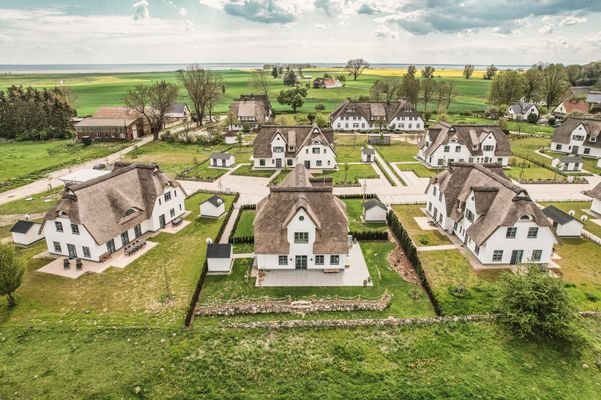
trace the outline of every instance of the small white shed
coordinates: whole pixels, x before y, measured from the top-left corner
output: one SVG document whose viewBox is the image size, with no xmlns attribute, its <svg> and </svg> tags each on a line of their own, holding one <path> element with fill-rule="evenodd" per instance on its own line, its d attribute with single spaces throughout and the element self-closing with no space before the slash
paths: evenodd
<svg viewBox="0 0 601 400">
<path fill-rule="evenodd" d="M 224 140 L 226 144 L 236 144 L 238 141 L 237 132 L 235 131 L 229 131 L 224 134 Z"/>
<path fill-rule="evenodd" d="M 558 158 L 554 158 L 551 163 L 552 167 L 556 168 L 560 170 L 565 171 L 575 172 L 582 171 L 583 165 L 583 161 L 579 156 L 574 155 L 567 156 Z"/>
<path fill-rule="evenodd" d="M 200 216 L 203 217 L 217 218 L 225 213 L 225 203 L 222 197 L 214 195 L 208 199 L 200 204 Z"/>
<path fill-rule="evenodd" d="M 28 246 L 44 238 L 43 234 L 40 234 L 39 232 L 41 224 L 23 220 L 18 220 L 15 224 L 10 230 L 14 244 L 22 246 Z"/>
<path fill-rule="evenodd" d="M 232 252 L 232 244 L 214 244 L 212 243 L 207 245 L 207 256 L 208 272 L 213 273 L 230 273 L 233 261 Z"/>
<path fill-rule="evenodd" d="M 386 218 L 388 210 L 385 204 L 376 198 L 372 198 L 364 202 L 363 207 L 363 218 L 366 223 L 381 223 L 386 222 Z"/>
<path fill-rule="evenodd" d="M 370 148 L 363 148 L 361 151 L 361 161 L 365 163 L 370 163 L 375 161 L 375 150 Z"/>
<path fill-rule="evenodd" d="M 235 156 L 229 153 L 213 152 L 210 157 L 210 167 L 228 168 L 232 167 L 235 163 Z"/>
<path fill-rule="evenodd" d="M 552 224 L 558 237 L 580 237 L 583 229 L 583 223 L 567 213 L 552 205 L 543 209 L 542 211 Z"/>
</svg>

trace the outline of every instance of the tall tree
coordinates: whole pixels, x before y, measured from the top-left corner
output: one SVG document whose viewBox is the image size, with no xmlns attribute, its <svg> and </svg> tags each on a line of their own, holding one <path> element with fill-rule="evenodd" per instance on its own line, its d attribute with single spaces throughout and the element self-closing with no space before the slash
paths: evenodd
<svg viewBox="0 0 601 400">
<path fill-rule="evenodd" d="M 292 86 L 297 84 L 297 76 L 294 70 L 288 70 L 284 75 L 283 80 L 283 84 L 288 86 Z"/>
<path fill-rule="evenodd" d="M 530 102 L 535 102 L 540 101 L 542 97 L 543 85 L 543 72 L 539 69 L 535 67 L 532 67 L 523 74 L 525 79 L 524 93 L 524 97 L 525 101 Z"/>
<path fill-rule="evenodd" d="M 423 70 L 421 72 L 422 77 L 425 78 L 434 78 L 435 68 L 431 66 L 425 66 Z"/>
<path fill-rule="evenodd" d="M 272 71 L 272 77 L 274 78 L 278 78 L 279 74 L 278 71 L 277 66 L 273 66 Z"/>
<path fill-rule="evenodd" d="M 491 65 L 487 67 L 486 71 L 484 74 L 484 78 L 485 80 L 489 80 L 493 79 L 496 74 L 498 70 L 496 66 L 493 64 L 491 64 Z"/>
<path fill-rule="evenodd" d="M 14 248 L 12 245 L 4 244 L 0 244 L 0 295 L 6 295 L 7 297 L 9 307 L 13 307 L 17 304 L 13 294 L 21 285 L 23 276 L 25 269 L 23 260 L 18 257 Z"/>
<path fill-rule="evenodd" d="M 378 101 L 383 99 L 385 101 L 390 101 L 399 96 L 399 92 L 401 87 L 401 82 L 400 78 L 396 77 L 389 77 L 375 81 L 370 90 L 371 97 Z"/>
<path fill-rule="evenodd" d="M 178 95 L 178 87 L 176 84 L 160 81 L 148 86 L 144 85 L 138 85 L 128 91 L 123 98 L 123 103 L 140 114 L 143 115 L 150 127 L 154 140 L 159 139 L 159 133 L 164 124 L 165 116 L 170 108 L 176 100 Z"/>
<path fill-rule="evenodd" d="M 464 78 L 469 80 L 471 77 L 474 71 L 474 65 L 470 64 L 468 64 L 464 66 L 463 74 Z"/>
<path fill-rule="evenodd" d="M 297 109 L 302 107 L 304 103 L 303 99 L 307 94 L 306 88 L 300 87 L 296 87 L 288 90 L 282 90 L 277 98 L 278 103 L 285 105 L 289 105 L 292 109 L 295 114 Z"/>
<path fill-rule="evenodd" d="M 412 75 L 408 73 L 404 75 L 402 80 L 401 85 L 399 92 L 399 96 L 405 98 L 415 106 L 417 107 L 419 97 L 420 85 L 419 81 Z"/>
<path fill-rule="evenodd" d="M 562 64 L 549 64 L 544 67 L 543 72 L 543 93 L 548 107 L 550 107 L 557 104 L 565 93 L 569 86 L 568 77 Z"/>
<path fill-rule="evenodd" d="M 417 67 L 416 69 L 415 65 L 409 65 L 407 71 L 407 75 L 414 77 L 415 77 L 417 72 Z"/>
<path fill-rule="evenodd" d="M 260 71 L 252 74 L 252 85 L 253 89 L 257 92 L 257 94 L 266 96 L 269 102 L 270 94 L 270 84 L 269 79 L 267 75 L 264 71 Z"/>
<path fill-rule="evenodd" d="M 186 89 L 187 95 L 194 107 L 194 111 L 196 115 L 196 120 L 198 125 L 202 126 L 205 114 L 210 103 L 215 104 L 215 96 L 219 96 L 219 90 L 223 84 L 221 77 L 212 71 L 203 69 L 200 65 L 195 64 L 188 66 L 185 70 L 178 72 L 178 78 L 184 88 Z"/>
<path fill-rule="evenodd" d="M 432 100 L 437 88 L 437 82 L 432 78 L 428 78 L 422 80 L 420 84 L 422 101 L 424 105 L 424 112 L 428 112 L 428 106 L 431 101 Z"/>
<path fill-rule="evenodd" d="M 489 102 L 496 105 L 508 105 L 515 101 L 519 100 L 524 95 L 526 83 L 525 77 L 519 72 L 511 70 L 506 70 L 498 73 L 493 80 L 489 97 Z"/>
<path fill-rule="evenodd" d="M 345 68 L 348 72 L 353 78 L 353 80 L 357 80 L 358 77 L 363 73 L 364 69 L 369 68 L 369 63 L 360 57 L 356 59 L 351 59 L 347 61 Z"/>
</svg>

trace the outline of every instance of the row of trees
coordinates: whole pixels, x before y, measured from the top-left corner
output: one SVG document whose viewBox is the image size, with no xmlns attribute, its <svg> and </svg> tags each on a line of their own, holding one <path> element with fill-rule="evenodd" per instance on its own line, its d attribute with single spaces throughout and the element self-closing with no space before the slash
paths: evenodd
<svg viewBox="0 0 601 400">
<path fill-rule="evenodd" d="M 72 119 L 77 113 L 71 103 L 72 95 L 65 89 L 55 87 L 51 89 L 44 89 L 40 90 L 30 87 L 17 86 L 13 85 L 4 91 L 0 91 L 0 137 L 5 139 L 28 140 L 42 140 L 52 138 L 67 138 L 73 135 Z"/>
</svg>

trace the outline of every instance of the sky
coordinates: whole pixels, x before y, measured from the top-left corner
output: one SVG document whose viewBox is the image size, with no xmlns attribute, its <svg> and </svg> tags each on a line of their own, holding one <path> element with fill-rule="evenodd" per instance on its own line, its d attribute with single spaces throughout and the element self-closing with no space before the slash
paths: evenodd
<svg viewBox="0 0 601 400">
<path fill-rule="evenodd" d="M 351 58 L 363 58 L 372 63 L 495 64 L 530 64 L 538 62 L 584 63 L 601 60 L 601 0 L 293 0 L 0 0 L 0 64 L 61 64 L 114 63 L 307 62 L 342 63 Z"/>
</svg>

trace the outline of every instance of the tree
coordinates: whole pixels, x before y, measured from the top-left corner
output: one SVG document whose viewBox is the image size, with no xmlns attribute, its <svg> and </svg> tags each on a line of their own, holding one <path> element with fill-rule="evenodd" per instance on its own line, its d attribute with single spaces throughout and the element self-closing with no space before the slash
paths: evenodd
<svg viewBox="0 0 601 400">
<path fill-rule="evenodd" d="M 526 83 L 525 77 L 520 72 L 509 70 L 499 72 L 493 80 L 489 97 L 489 103 L 497 105 L 508 105 L 515 101 L 519 100 L 524 95 Z"/>
<path fill-rule="evenodd" d="M 320 103 L 315 106 L 315 110 L 319 113 L 319 112 L 323 112 L 325 109 L 325 105 L 321 103 Z"/>
<path fill-rule="evenodd" d="M 417 106 L 418 98 L 419 98 L 420 84 L 414 75 L 408 73 L 403 76 L 401 84 L 399 91 L 399 97 L 405 98 L 414 105 Z"/>
<path fill-rule="evenodd" d="M 568 77 L 562 64 L 549 64 L 544 67 L 543 72 L 543 93 L 548 107 L 557 104 L 565 93 L 569 86 Z"/>
<path fill-rule="evenodd" d="M 499 316 L 499 321 L 513 333 L 520 337 L 535 337 L 565 338 L 569 336 L 573 324 L 576 318 L 576 311 L 562 281 L 551 277 L 538 266 L 529 266 L 526 272 L 522 274 L 504 274 L 499 283 L 499 294 L 497 308 Z"/>
<path fill-rule="evenodd" d="M 344 163 L 343 165 L 344 177 L 344 183 L 347 183 L 348 172 L 349 170 L 349 165 L 348 163 Z"/>
<path fill-rule="evenodd" d="M 493 63 L 491 65 L 487 67 L 486 71 L 484 74 L 484 78 L 485 80 L 489 80 L 493 79 L 496 74 L 498 70 Z"/>
<path fill-rule="evenodd" d="M 274 78 L 278 78 L 279 75 L 278 70 L 276 66 L 275 65 L 272 69 L 272 77 Z"/>
<path fill-rule="evenodd" d="M 464 78 L 469 80 L 473 74 L 474 70 L 474 65 L 470 64 L 468 64 L 464 66 L 463 74 Z"/>
<path fill-rule="evenodd" d="M 150 127 L 154 140 L 158 140 L 160 130 L 163 128 L 165 116 L 177 98 L 178 94 L 178 86 L 172 83 L 168 83 L 164 81 L 160 81 L 149 85 L 138 85 L 128 91 L 125 95 L 123 99 L 124 104 L 130 108 L 136 111 L 145 118 Z"/>
<path fill-rule="evenodd" d="M 260 95 L 266 96 L 266 97 L 269 102 L 270 92 L 270 86 L 269 79 L 266 73 L 262 71 L 252 73 L 252 86 L 255 91 Z"/>
<path fill-rule="evenodd" d="M 365 68 L 369 68 L 369 64 L 363 59 L 359 58 L 357 59 L 352 59 L 348 60 L 346 65 L 345 68 L 348 72 L 353 78 L 353 80 L 357 80 L 357 79 L 363 72 Z"/>
<path fill-rule="evenodd" d="M 208 108 L 216 103 L 216 99 L 223 95 L 223 82 L 220 76 L 212 71 L 204 69 L 198 65 L 190 65 L 185 70 L 179 71 L 178 78 L 184 88 L 186 89 L 188 97 L 193 104 L 196 117 L 197 124 L 202 126 L 205 114 Z"/>
<path fill-rule="evenodd" d="M 295 114 L 297 109 L 303 106 L 304 102 L 303 98 L 307 96 L 307 92 L 306 88 L 300 87 L 296 87 L 288 90 L 282 90 L 277 98 L 278 103 L 285 105 L 289 105 L 292 109 Z"/>
<path fill-rule="evenodd" d="M 424 112 L 428 112 L 428 105 L 432 99 L 437 87 L 436 81 L 432 78 L 428 78 L 421 81 L 420 85 L 421 89 L 422 96 L 422 100 L 424 104 Z"/>
<path fill-rule="evenodd" d="M 283 84 L 287 86 L 291 86 L 296 85 L 297 81 L 297 77 L 295 72 L 292 70 L 288 70 L 284 75 L 283 80 Z"/>
<path fill-rule="evenodd" d="M 239 148 L 243 147 L 242 146 L 243 140 L 243 136 L 241 131 L 238 131 L 237 135 L 236 136 L 237 143 Z"/>
<path fill-rule="evenodd" d="M 338 79 L 341 83 L 345 83 L 347 79 L 345 75 L 343 74 L 338 74 L 337 76 L 336 74 L 336 79 Z"/>
<path fill-rule="evenodd" d="M 416 69 L 415 65 L 409 65 L 407 70 L 407 74 L 405 75 L 408 75 L 412 77 L 415 77 L 417 71 L 417 67 Z"/>
<path fill-rule="evenodd" d="M 401 79 L 397 77 L 391 77 L 387 78 L 381 79 L 375 81 L 370 90 L 371 97 L 378 101 L 382 99 L 387 102 L 392 100 L 396 97 L 398 97 L 401 86 Z"/>
<path fill-rule="evenodd" d="M 428 78 L 434 78 L 434 76 L 435 68 L 431 66 L 426 66 L 421 72 L 422 77 L 427 79 Z"/>
<path fill-rule="evenodd" d="M 543 82 L 543 73 L 539 68 L 533 67 L 526 71 L 523 75 L 525 80 L 524 93 L 524 100 L 527 102 L 539 102 L 542 96 Z"/>
<path fill-rule="evenodd" d="M 21 285 L 25 269 L 24 262 L 17 255 L 15 249 L 12 245 L 4 244 L 0 244 L 0 296 L 5 295 L 7 296 L 8 304 L 9 307 L 13 307 L 17 304 L 13 294 Z"/>
</svg>

